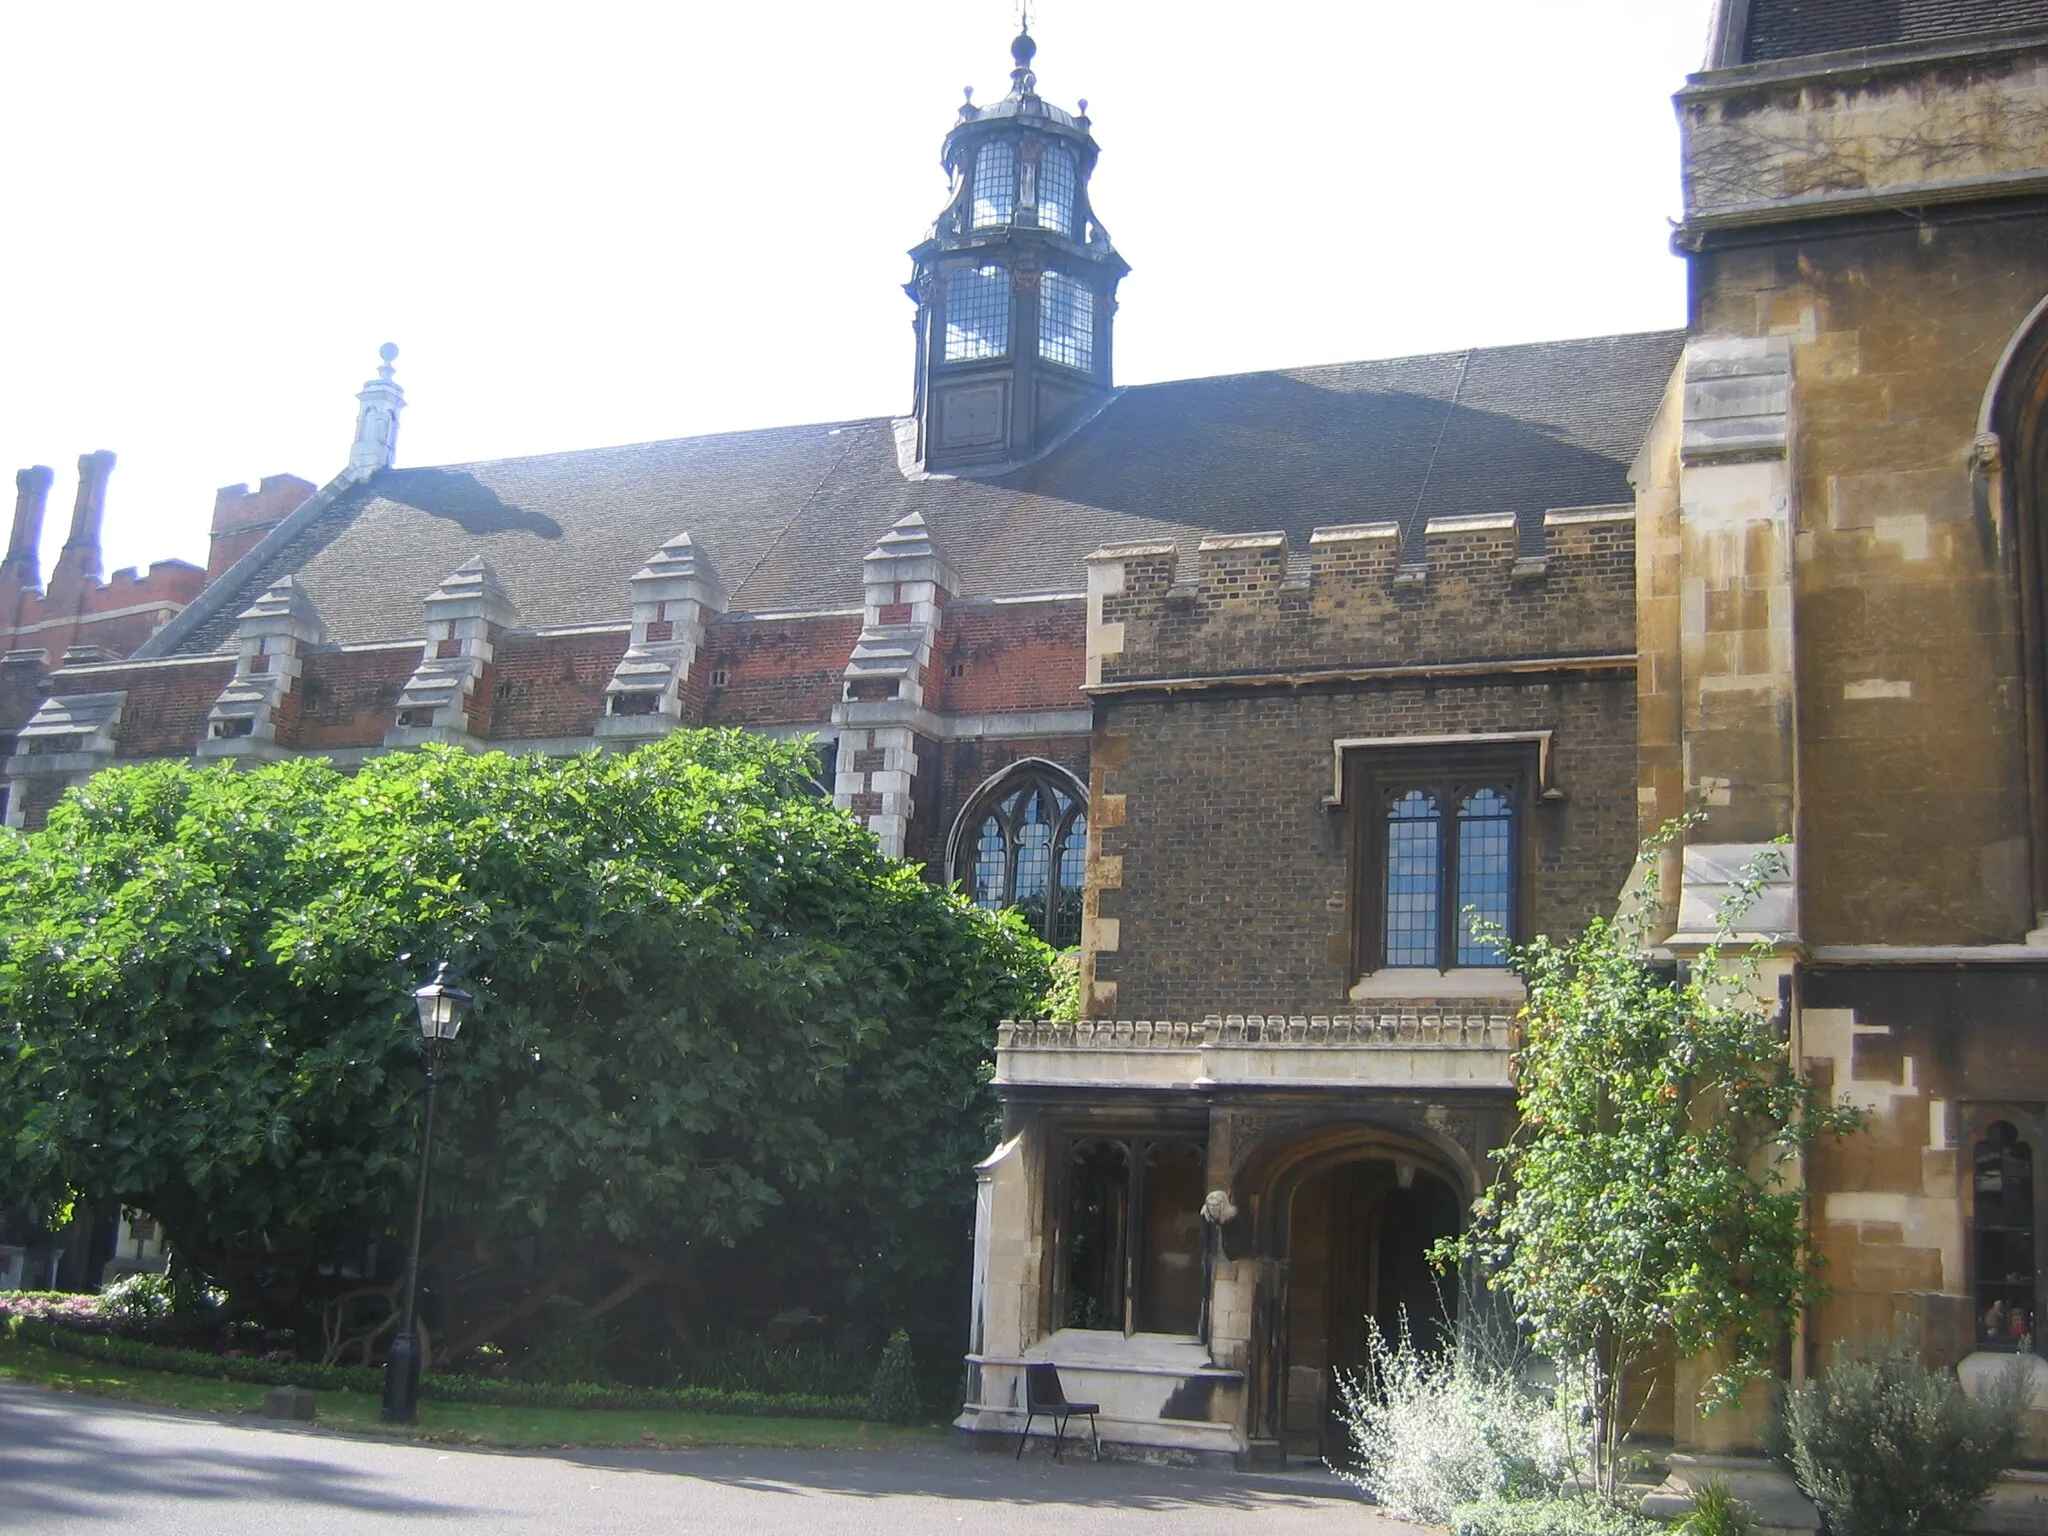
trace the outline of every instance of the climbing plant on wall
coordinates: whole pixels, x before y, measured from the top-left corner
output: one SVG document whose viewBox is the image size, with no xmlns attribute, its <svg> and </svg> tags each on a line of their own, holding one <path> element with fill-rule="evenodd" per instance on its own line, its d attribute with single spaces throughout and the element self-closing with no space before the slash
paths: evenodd
<svg viewBox="0 0 2048 1536">
<path fill-rule="evenodd" d="M 1732 938 L 1783 854 L 1772 847 L 1743 871 L 1720 915 L 1720 940 L 1683 967 L 1651 961 L 1660 908 L 1654 871 L 1684 828 L 1674 824 L 1644 845 L 1641 865 L 1650 876 L 1614 920 L 1597 920 L 1567 941 L 1538 940 L 1513 954 L 1528 991 L 1516 1076 L 1521 1124 L 1499 1159 L 1499 1179 L 1476 1204 L 1472 1225 L 1455 1247 L 1513 1299 L 1546 1353 L 1590 1364 L 1603 1492 L 1619 1488 L 1626 1388 L 1666 1340 L 1684 1357 L 1713 1349 L 1712 1402 L 1726 1402 L 1773 1370 L 1793 1314 L 1823 1294 L 1817 1256 L 1808 1239 L 1799 1174 L 1801 1152 L 1819 1138 L 1847 1134 L 1861 1123 L 1859 1111 L 1829 1101 L 1795 1069 L 1776 987 L 1765 978 L 1766 944 L 1742 945 Z"/>
</svg>

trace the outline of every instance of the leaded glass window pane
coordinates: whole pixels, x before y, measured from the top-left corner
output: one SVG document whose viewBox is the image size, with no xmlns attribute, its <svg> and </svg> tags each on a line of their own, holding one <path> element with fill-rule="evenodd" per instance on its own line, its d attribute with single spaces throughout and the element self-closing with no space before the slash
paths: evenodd
<svg viewBox="0 0 2048 1536">
<path fill-rule="evenodd" d="M 982 803 L 973 846 L 962 846 L 954 877 L 966 886 L 977 904 L 989 910 L 1018 908 L 1044 939 L 1063 949 L 1079 942 L 1086 859 L 1087 824 L 1083 805 L 1066 784 L 1050 773 L 1033 772 L 1006 782 Z"/>
<path fill-rule="evenodd" d="M 2036 1278 L 2033 1150 L 2007 1121 L 1992 1123 L 1973 1149 L 1974 1240 L 1978 1338 L 1982 1348 L 2018 1350 L 2031 1340 L 2036 1330 Z"/>
<path fill-rule="evenodd" d="M 1512 874 L 1512 802 L 1503 791 L 1489 787 L 1466 797 L 1460 805 L 1457 856 L 1457 964 L 1461 966 L 1500 966 L 1507 960 L 1499 944 L 1482 939 L 1475 930 L 1483 923 L 1504 934 L 1509 924 Z"/>
<path fill-rule="evenodd" d="M 1015 146 L 1007 141 L 992 141 L 979 148 L 975 163 L 972 214 L 973 228 L 1008 225 L 1014 218 L 1017 162 Z"/>
<path fill-rule="evenodd" d="M 1437 967 L 1441 890 L 1441 816 L 1436 798 L 1417 788 L 1396 798 L 1388 813 L 1385 895 L 1385 965 L 1396 967 Z"/>
<path fill-rule="evenodd" d="M 1066 149 L 1054 145 L 1045 151 L 1040 160 L 1037 211 L 1041 226 L 1071 237 L 1074 232 L 1076 193 L 1076 176 L 1073 158 Z"/>
<path fill-rule="evenodd" d="M 1040 286 L 1039 355 L 1047 360 L 1085 371 L 1092 368 L 1094 322 L 1092 289 L 1061 272 L 1049 270 L 1042 275 Z"/>
<path fill-rule="evenodd" d="M 997 909 L 1005 905 L 1004 894 L 1008 886 L 1008 845 L 1001 822 L 992 815 L 983 821 L 975 846 L 972 883 L 977 905 Z"/>
<path fill-rule="evenodd" d="M 1006 268 L 985 267 L 951 273 L 947 279 L 945 306 L 945 360 L 949 362 L 1004 356 L 1008 351 L 1012 285 Z"/>
</svg>

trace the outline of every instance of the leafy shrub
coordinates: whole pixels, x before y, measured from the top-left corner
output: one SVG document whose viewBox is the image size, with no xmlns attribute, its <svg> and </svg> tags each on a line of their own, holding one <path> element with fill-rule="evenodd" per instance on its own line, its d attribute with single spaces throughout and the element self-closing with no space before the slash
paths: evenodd
<svg viewBox="0 0 2048 1536">
<path fill-rule="evenodd" d="M 120 1330 L 138 1329 L 166 1321 L 174 1311 L 175 1299 L 172 1279 L 167 1272 L 139 1272 L 126 1275 L 105 1288 L 99 1296 L 100 1311 L 113 1327 Z"/>
<path fill-rule="evenodd" d="M 733 1332 L 712 1336 L 689 1360 L 676 1362 L 672 1378 L 700 1387 L 780 1394 L 802 1394 L 826 1396 L 859 1396 L 867 1394 L 872 1374 L 869 1358 L 850 1357 L 816 1342 L 773 1344 L 753 1333 Z"/>
<path fill-rule="evenodd" d="M 585 1383 L 600 1385 L 612 1385 L 612 1377 L 604 1362 L 605 1353 L 616 1343 L 616 1333 L 601 1322 L 571 1318 L 539 1332 L 525 1356 L 519 1362 L 512 1373 L 522 1380 L 555 1384 Z"/>
<path fill-rule="evenodd" d="M 1036 1011 L 1039 1018 L 1052 1021 L 1071 1022 L 1079 1019 L 1081 1012 L 1081 952 L 1076 948 L 1060 952 L 1054 959 L 1051 985 L 1041 998 Z"/>
<path fill-rule="evenodd" d="M 1680 1536 L 1754 1536 L 1756 1522 L 1746 1505 L 1734 1496 L 1725 1480 L 1711 1479 L 1695 1492 L 1692 1507 L 1679 1525 Z"/>
<path fill-rule="evenodd" d="M 423 1400 L 524 1407 L 674 1411 L 781 1417 L 865 1419 L 869 1403 L 863 1395 L 775 1394 L 687 1387 L 665 1389 L 512 1381 L 487 1377 L 428 1374 L 421 1378 L 420 1395 Z M 108 1364 L 269 1386 L 292 1385 L 318 1391 L 382 1392 L 383 1372 L 373 1367 L 287 1363 L 252 1357 L 224 1356 L 58 1327 L 45 1319 L 8 1319 L 6 1333 L 13 1339 Z"/>
<path fill-rule="evenodd" d="M 1544 1498 L 1528 1500 L 1492 1499 L 1457 1505 L 1450 1517 L 1451 1536 L 1663 1536 L 1664 1529 L 1657 1521 L 1587 1498 Z"/>
<path fill-rule="evenodd" d="M 98 1295 L 55 1292 L 0 1292 L 0 1331 L 16 1319 L 56 1322 L 67 1328 L 83 1330 L 104 1329 L 106 1322 Z"/>
<path fill-rule="evenodd" d="M 1339 1373 L 1342 1416 L 1356 1461 L 1356 1469 L 1338 1468 L 1388 1511 L 1403 1519 L 1441 1525 L 1459 1505 L 1558 1492 L 1590 1453 L 1590 1432 L 1582 1421 L 1583 1371 L 1562 1372 L 1552 1388 L 1537 1387 L 1525 1379 L 1531 1363 L 1503 1332 L 1498 1338 L 1483 1326 L 1463 1325 L 1458 1342 L 1441 1351 L 1418 1348 L 1404 1319 L 1401 1335 L 1392 1343 L 1367 1320 L 1367 1371 L 1361 1379 Z"/>
<path fill-rule="evenodd" d="M 921 1406 L 911 1343 L 907 1330 L 897 1329 L 889 1338 L 873 1376 L 868 1399 L 868 1416 L 881 1422 L 910 1423 L 919 1417 Z"/>
<path fill-rule="evenodd" d="M 1822 1376 L 1786 1393 L 1783 1430 L 1793 1473 L 1835 1536 L 1914 1536 L 1965 1529 L 1998 1477 L 2013 1463 L 2019 1448 L 2033 1387 L 2026 1357 L 2018 1357 L 1978 1400 L 1967 1397 L 1953 1372 L 1930 1370 L 1903 1336 L 1880 1353 L 1863 1358 L 1840 1355 Z"/>
</svg>

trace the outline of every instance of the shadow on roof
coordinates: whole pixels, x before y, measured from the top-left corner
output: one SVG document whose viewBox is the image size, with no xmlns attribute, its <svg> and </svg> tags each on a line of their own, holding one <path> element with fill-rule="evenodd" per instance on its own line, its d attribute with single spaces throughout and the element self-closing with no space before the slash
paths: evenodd
<svg viewBox="0 0 2048 1536">
<path fill-rule="evenodd" d="M 563 537 L 563 528 L 553 518 L 506 503 L 494 489 L 466 471 L 425 467 L 388 471 L 376 478 L 375 489 L 380 496 L 433 517 L 455 522 L 469 535 L 488 536 L 504 533 L 524 533 L 551 540 Z"/>
</svg>

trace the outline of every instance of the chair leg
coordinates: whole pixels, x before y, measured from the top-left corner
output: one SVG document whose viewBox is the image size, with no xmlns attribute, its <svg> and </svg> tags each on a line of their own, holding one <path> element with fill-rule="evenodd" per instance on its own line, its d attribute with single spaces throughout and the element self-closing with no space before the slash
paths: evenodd
<svg viewBox="0 0 2048 1536">
<path fill-rule="evenodd" d="M 1029 1430 L 1035 1415 L 1027 1413 L 1027 1419 L 1020 1436 L 1019 1444 L 1016 1455 L 1016 1459 L 1020 1459 L 1028 1439 Z"/>
<path fill-rule="evenodd" d="M 1062 1460 L 1064 1430 L 1068 1415 L 1057 1415 L 1056 1420 L 1056 1436 L 1054 1458 L 1056 1462 Z"/>
<path fill-rule="evenodd" d="M 1093 1455 L 1093 1460 L 1099 1463 L 1101 1459 L 1100 1454 L 1099 1437 L 1097 1431 L 1095 1414 L 1090 1413 L 1091 1443 Z"/>
</svg>

